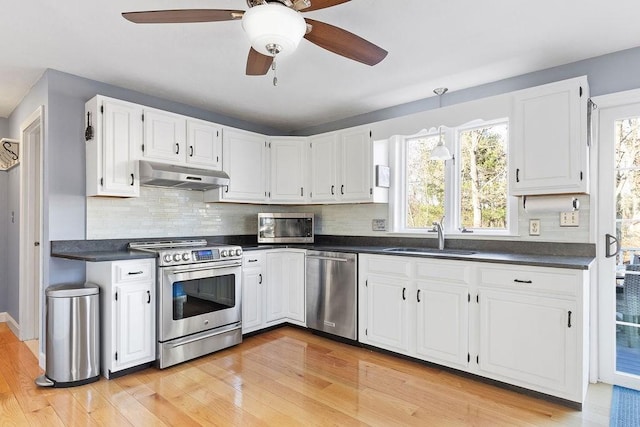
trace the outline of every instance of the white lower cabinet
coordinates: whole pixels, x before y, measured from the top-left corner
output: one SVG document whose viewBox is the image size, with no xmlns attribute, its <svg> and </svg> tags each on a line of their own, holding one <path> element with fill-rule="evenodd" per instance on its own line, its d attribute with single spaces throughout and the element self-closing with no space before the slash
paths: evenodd
<svg viewBox="0 0 640 427">
<path fill-rule="evenodd" d="M 305 326 L 305 250 L 290 249 L 246 251 L 243 258 L 243 324 L 242 329 L 244 334 L 286 322 Z"/>
<path fill-rule="evenodd" d="M 587 289 L 583 270 L 551 269 L 547 268 L 504 266 L 489 267 L 481 266 L 479 270 L 478 297 L 479 335 L 478 368 L 481 375 L 574 401 L 581 402 L 586 392 L 587 372 L 586 357 L 588 353 L 586 332 L 587 314 L 585 293 Z"/>
<path fill-rule="evenodd" d="M 508 265 L 379 255 L 359 254 L 359 339 L 362 343 L 526 388 L 579 403 L 583 402 L 588 381 L 587 338 L 588 270 L 582 270 Z"/>
<path fill-rule="evenodd" d="M 114 373 L 154 361 L 156 357 L 156 334 L 155 311 L 156 303 L 155 280 L 155 259 L 149 259 L 101 262 L 86 262 L 86 276 L 88 281 L 98 284 L 101 289 L 101 368 L 105 378 L 111 378 Z"/>
</svg>

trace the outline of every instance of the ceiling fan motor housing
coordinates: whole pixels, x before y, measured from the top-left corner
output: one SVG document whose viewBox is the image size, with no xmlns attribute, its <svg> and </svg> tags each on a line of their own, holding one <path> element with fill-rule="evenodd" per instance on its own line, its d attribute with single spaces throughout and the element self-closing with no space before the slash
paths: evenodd
<svg viewBox="0 0 640 427">
<path fill-rule="evenodd" d="M 242 21 L 242 25 L 247 35 L 252 46 L 255 50 L 264 55 L 273 56 L 273 45 L 279 46 L 279 56 L 287 55 L 295 50 L 306 32 L 306 24 L 300 13 L 279 3 L 274 4 L 263 4 L 252 7 L 243 14 Z"/>
</svg>

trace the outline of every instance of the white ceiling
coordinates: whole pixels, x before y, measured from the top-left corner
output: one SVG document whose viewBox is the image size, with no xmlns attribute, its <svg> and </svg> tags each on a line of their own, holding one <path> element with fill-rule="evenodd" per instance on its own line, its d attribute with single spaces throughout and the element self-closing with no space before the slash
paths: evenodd
<svg viewBox="0 0 640 427">
<path fill-rule="evenodd" d="M 446 86 L 452 91 L 640 45 L 640 3 L 636 0 L 402 0 L 358 0 L 303 15 L 350 30 L 389 51 L 387 58 L 376 66 L 370 67 L 330 53 L 304 40 L 293 54 L 278 61 L 278 87 L 271 86 L 271 75 L 256 77 L 245 76 L 244 71 L 249 45 L 238 21 L 191 24 L 159 24 L 137 25 L 123 19 L 119 13 L 126 11 L 189 8 L 248 9 L 245 0 L 42 0 L 3 2 L 0 15 L 0 116 L 7 117 L 46 69 L 50 68 L 123 87 L 286 131 L 305 128 L 432 96 L 434 87 Z"/>
</svg>

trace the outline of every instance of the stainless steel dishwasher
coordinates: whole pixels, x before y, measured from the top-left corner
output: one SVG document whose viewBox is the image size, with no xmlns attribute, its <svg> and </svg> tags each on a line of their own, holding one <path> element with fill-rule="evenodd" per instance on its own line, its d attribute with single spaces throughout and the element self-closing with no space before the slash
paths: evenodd
<svg viewBox="0 0 640 427">
<path fill-rule="evenodd" d="M 357 253 L 348 253 L 308 250 L 306 256 L 306 322 L 308 328 L 324 332 L 357 341 Z"/>
</svg>

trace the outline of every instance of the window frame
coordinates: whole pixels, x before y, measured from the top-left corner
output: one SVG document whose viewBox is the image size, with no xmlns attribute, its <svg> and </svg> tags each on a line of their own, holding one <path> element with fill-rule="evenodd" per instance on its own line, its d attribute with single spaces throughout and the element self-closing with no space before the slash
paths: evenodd
<svg viewBox="0 0 640 427">
<path fill-rule="evenodd" d="M 508 176 L 506 181 L 507 211 L 506 217 L 507 228 L 502 230 L 496 229 L 461 229 L 461 161 L 461 148 L 459 138 L 461 132 L 504 123 L 508 125 L 507 138 L 507 171 L 509 167 L 509 153 L 511 133 L 509 116 L 496 119 L 488 120 L 476 120 L 454 127 L 441 126 L 444 144 L 453 155 L 453 159 L 445 161 L 444 182 L 445 191 L 444 200 L 444 208 L 445 216 L 442 224 L 444 232 L 448 235 L 471 237 L 478 236 L 518 236 L 518 198 L 510 195 Z M 434 232 L 429 228 L 408 228 L 406 223 L 407 207 L 407 172 L 406 141 L 412 139 L 431 136 L 439 134 L 439 128 L 424 129 L 414 135 L 400 136 L 395 136 L 390 139 L 391 161 L 394 168 L 395 185 L 392 186 L 389 201 L 390 233 L 414 235 L 426 235 Z"/>
</svg>

